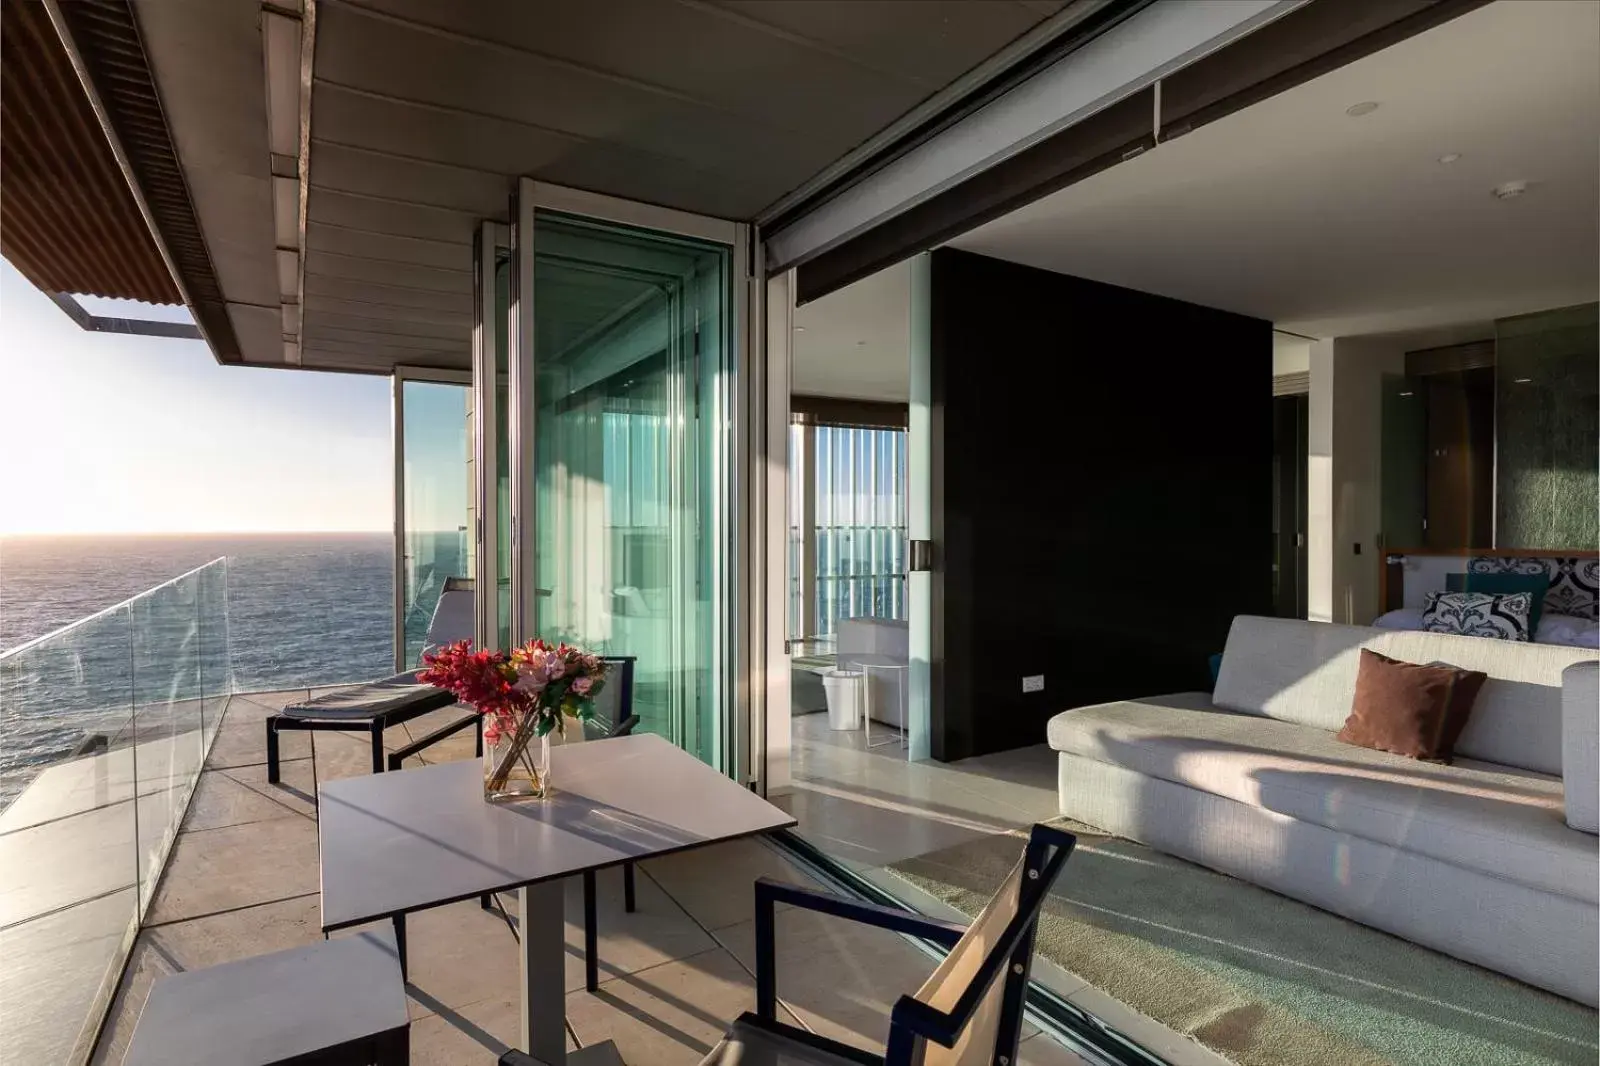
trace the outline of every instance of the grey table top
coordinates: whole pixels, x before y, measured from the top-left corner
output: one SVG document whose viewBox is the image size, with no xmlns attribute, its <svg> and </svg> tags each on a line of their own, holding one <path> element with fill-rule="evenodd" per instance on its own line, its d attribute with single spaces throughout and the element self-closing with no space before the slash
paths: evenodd
<svg viewBox="0 0 1600 1066">
<path fill-rule="evenodd" d="M 393 933 L 382 929 L 171 976 L 155 981 L 124 1060 L 126 1066 L 169 1066 L 276 1063 L 407 1027 L 406 997 Z"/>
<path fill-rule="evenodd" d="M 621 863 L 792 826 L 796 819 L 661 738 L 637 735 L 554 747 L 552 754 L 552 798 L 491 805 L 483 799 L 481 762 L 469 760 L 331 782 L 319 788 L 322 928 L 330 930 Z"/>
</svg>

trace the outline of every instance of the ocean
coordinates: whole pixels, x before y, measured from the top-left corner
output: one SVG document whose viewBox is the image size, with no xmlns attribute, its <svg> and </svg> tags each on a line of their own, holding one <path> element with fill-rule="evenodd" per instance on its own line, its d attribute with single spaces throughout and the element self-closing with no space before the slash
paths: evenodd
<svg viewBox="0 0 1600 1066">
<path fill-rule="evenodd" d="M 349 534 L 96 536 L 0 538 L 0 649 L 10 649 L 122 601 L 222 556 L 228 559 L 228 617 L 233 684 L 237 691 L 303 688 L 378 678 L 393 673 L 393 537 L 387 533 Z M 31 697 L 8 685 L 8 706 L 0 707 L 0 809 L 10 802 L 42 764 L 70 753 L 104 714 L 104 704 L 120 702 L 116 692 L 47 705 L 37 695 L 50 690 L 50 678 L 41 678 Z"/>
</svg>

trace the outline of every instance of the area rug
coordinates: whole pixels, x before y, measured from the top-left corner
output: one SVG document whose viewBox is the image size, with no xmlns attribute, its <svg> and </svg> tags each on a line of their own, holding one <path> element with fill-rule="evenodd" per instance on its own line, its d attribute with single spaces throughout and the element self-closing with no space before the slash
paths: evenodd
<svg viewBox="0 0 1600 1066">
<path fill-rule="evenodd" d="M 1271 892 L 1063 819 L 1059 824 L 1079 835 L 1079 845 L 1040 918 L 1037 952 L 1116 999 L 1244 1066 L 1534 1066 L 1597 1063 L 1596 1011 Z M 988 900 L 1021 853 L 1022 834 L 999 834 L 894 864 L 890 870 L 971 917 Z"/>
</svg>

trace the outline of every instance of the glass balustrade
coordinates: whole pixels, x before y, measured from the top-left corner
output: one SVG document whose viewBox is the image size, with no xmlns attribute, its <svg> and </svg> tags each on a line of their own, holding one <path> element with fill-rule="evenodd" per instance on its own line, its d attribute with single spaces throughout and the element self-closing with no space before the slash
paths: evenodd
<svg viewBox="0 0 1600 1066">
<path fill-rule="evenodd" d="M 145 593 L 0 655 L 0 1018 L 6 1019 L 6 1054 L 21 1062 L 83 1062 L 113 993 L 126 955 L 153 894 L 233 687 L 229 656 L 226 560 L 219 559 Z"/>
</svg>

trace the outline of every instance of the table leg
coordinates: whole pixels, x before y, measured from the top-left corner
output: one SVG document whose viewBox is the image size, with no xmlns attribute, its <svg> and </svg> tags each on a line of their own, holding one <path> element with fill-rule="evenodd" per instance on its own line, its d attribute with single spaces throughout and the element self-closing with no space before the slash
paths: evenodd
<svg viewBox="0 0 1600 1066">
<path fill-rule="evenodd" d="M 864 665 L 860 667 L 861 673 L 859 699 L 858 707 L 863 717 L 864 741 L 865 746 L 869 748 L 873 746 L 871 736 L 871 694 L 870 676 Z"/>
<path fill-rule="evenodd" d="M 560 879 L 518 889 L 520 940 L 519 954 L 522 986 L 521 1021 L 521 1047 L 547 1066 L 563 1066 L 567 1061 L 564 1013 L 565 988 L 564 927 L 564 890 Z"/>
</svg>

